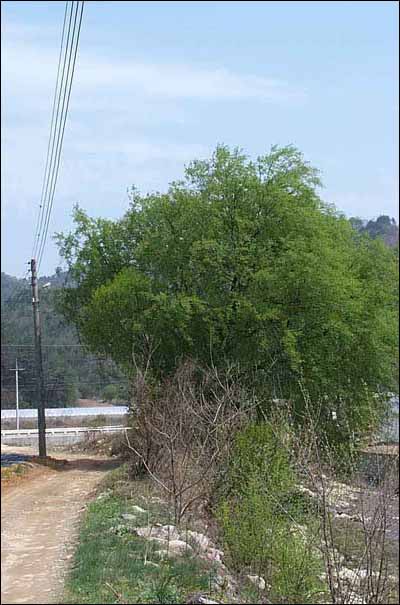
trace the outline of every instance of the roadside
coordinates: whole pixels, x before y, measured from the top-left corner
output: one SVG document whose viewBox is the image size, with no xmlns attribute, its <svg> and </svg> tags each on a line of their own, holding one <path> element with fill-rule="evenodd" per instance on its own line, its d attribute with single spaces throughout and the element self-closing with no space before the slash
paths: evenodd
<svg viewBox="0 0 400 605">
<path fill-rule="evenodd" d="M 73 566 L 66 582 L 65 603 L 73 604 L 128 603 L 289 603 L 283 590 L 279 597 L 273 595 L 274 588 L 259 573 L 245 566 L 235 567 L 229 553 L 221 543 L 221 533 L 206 511 L 197 510 L 179 525 L 175 525 L 173 509 L 165 499 L 165 493 L 148 477 L 133 477 L 129 472 L 129 465 L 122 465 L 103 480 L 95 500 L 90 503 L 83 520 Z M 365 600 L 365 547 L 366 531 L 360 515 L 365 514 L 364 522 L 377 512 L 377 500 L 382 496 L 378 487 L 350 485 L 331 479 L 326 496 L 336 555 L 339 562 L 339 576 L 344 592 L 348 592 L 348 603 L 381 602 Z M 394 495 L 387 500 L 384 562 L 387 603 L 398 603 L 398 502 L 398 497 Z M 326 589 L 315 593 L 314 603 L 332 603 Z M 371 579 L 375 582 L 379 551 L 372 562 Z M 304 486 L 299 486 L 305 495 L 316 501 L 318 495 Z M 324 572 L 321 577 L 321 589 L 328 578 Z M 306 531 L 306 526 L 297 525 L 297 530 Z"/>
<path fill-rule="evenodd" d="M 222 561 L 223 553 L 201 529 L 198 518 L 193 524 L 185 523 L 178 527 L 173 524 L 173 512 L 150 481 L 145 479 L 135 480 L 129 479 L 128 469 L 125 464 L 108 476 L 95 500 L 90 503 L 81 526 L 79 541 L 70 575 L 66 582 L 65 603 L 74 604 L 141 603 L 253 603 L 253 594 L 249 592 L 249 598 L 239 599 L 233 578 Z"/>
<path fill-rule="evenodd" d="M 1 602 L 5 604 L 28 603 L 34 604 L 41 603 L 45 604 L 58 603 L 63 589 L 63 581 L 72 555 L 80 517 L 86 507 L 86 503 L 105 474 L 117 465 L 116 461 L 97 456 L 68 455 L 68 461 L 62 464 L 65 454 L 53 454 L 53 459 L 62 463 L 43 466 L 33 463 L 23 480 L 15 482 L 8 489 L 2 490 L 2 502 L 1 521 L 2 525 L 1 546 L 2 553 L 1 564 Z M 18 448 L 18 454 L 29 455 L 29 448 Z"/>
</svg>

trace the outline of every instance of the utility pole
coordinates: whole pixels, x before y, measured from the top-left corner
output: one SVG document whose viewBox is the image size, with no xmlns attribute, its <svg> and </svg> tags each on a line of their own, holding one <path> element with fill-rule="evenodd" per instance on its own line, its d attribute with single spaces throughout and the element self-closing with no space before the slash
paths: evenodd
<svg viewBox="0 0 400 605">
<path fill-rule="evenodd" d="M 39 298 L 36 260 L 32 258 L 31 263 L 32 285 L 32 300 L 33 308 L 34 330 L 36 364 L 37 382 L 37 399 L 38 419 L 39 457 L 46 457 L 46 433 L 45 410 L 45 390 L 43 370 L 43 365 L 41 339 L 40 317 L 39 310 Z"/>
<path fill-rule="evenodd" d="M 16 361 L 15 368 L 11 368 L 10 371 L 15 371 L 16 375 L 15 379 L 16 385 L 16 429 L 19 430 L 19 378 L 18 374 L 20 371 L 24 371 L 24 368 L 19 368 L 18 365 L 18 361 L 16 358 Z"/>
</svg>

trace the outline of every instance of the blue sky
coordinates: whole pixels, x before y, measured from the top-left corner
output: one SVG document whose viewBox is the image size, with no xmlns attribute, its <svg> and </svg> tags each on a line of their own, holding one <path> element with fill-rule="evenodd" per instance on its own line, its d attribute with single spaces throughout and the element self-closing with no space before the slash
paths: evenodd
<svg viewBox="0 0 400 605">
<path fill-rule="evenodd" d="M 189 160 L 208 156 L 219 142 L 240 147 L 251 157 L 266 153 L 273 144 L 295 144 L 310 162 L 321 170 L 325 186 L 320 195 L 346 214 L 370 218 L 386 213 L 398 219 L 398 3 L 390 1 L 370 2 L 149 2 L 86 1 L 80 45 L 50 232 L 69 230 L 73 205 L 78 202 L 94 216 L 119 217 L 128 206 L 127 188 L 134 184 L 143 192 L 166 189 L 170 181 L 180 177 Z M 2 271 L 19 276 L 24 275 L 31 252 L 43 176 L 65 2 L 2 1 Z M 59 262 L 55 244 L 49 239 L 40 273 L 52 273 Z"/>
</svg>

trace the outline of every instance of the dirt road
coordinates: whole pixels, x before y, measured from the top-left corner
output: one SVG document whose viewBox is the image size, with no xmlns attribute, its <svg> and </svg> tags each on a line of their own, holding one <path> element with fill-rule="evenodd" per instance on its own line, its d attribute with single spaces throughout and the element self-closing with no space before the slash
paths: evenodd
<svg viewBox="0 0 400 605">
<path fill-rule="evenodd" d="M 45 468 L 36 468 L 31 477 L 12 488 L 3 491 L 1 505 L 1 603 L 10 605 L 19 603 L 40 604 L 59 603 L 63 585 L 63 579 L 72 555 L 76 538 L 79 518 L 84 510 L 86 501 L 105 472 L 116 466 L 115 462 L 108 459 L 96 457 L 82 457 L 63 454 L 58 458 L 68 458 L 69 463 L 60 470 Z"/>
</svg>

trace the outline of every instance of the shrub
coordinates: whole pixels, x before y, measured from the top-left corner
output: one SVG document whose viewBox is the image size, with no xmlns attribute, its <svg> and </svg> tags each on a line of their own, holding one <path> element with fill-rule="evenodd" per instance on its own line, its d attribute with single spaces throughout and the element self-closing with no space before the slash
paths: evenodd
<svg viewBox="0 0 400 605">
<path fill-rule="evenodd" d="M 103 399 L 106 401 L 112 401 L 117 398 L 118 392 L 117 386 L 113 384 L 109 384 L 104 388 L 103 393 Z"/>
<path fill-rule="evenodd" d="M 285 424 L 251 424 L 237 435 L 232 450 L 228 470 L 227 487 L 224 498 L 218 507 L 217 514 L 221 527 L 225 548 L 230 559 L 230 563 L 237 571 L 245 569 L 262 576 L 272 587 L 273 594 L 276 599 L 284 597 L 291 603 L 302 603 L 315 602 L 313 595 L 324 587 L 318 578 L 323 570 L 323 565 L 314 548 L 311 529 L 313 520 L 303 501 L 296 499 L 296 476 L 286 449 L 282 444 Z"/>
<path fill-rule="evenodd" d="M 265 491 L 272 493 L 279 499 L 292 490 L 295 480 L 294 472 L 291 467 L 287 449 L 282 447 L 283 432 L 285 432 L 285 424 L 260 423 L 258 424 L 251 424 L 237 434 L 231 454 L 229 481 L 230 488 L 234 493 L 243 494 L 243 490 L 247 490 L 247 482 L 256 476 Z"/>
</svg>

